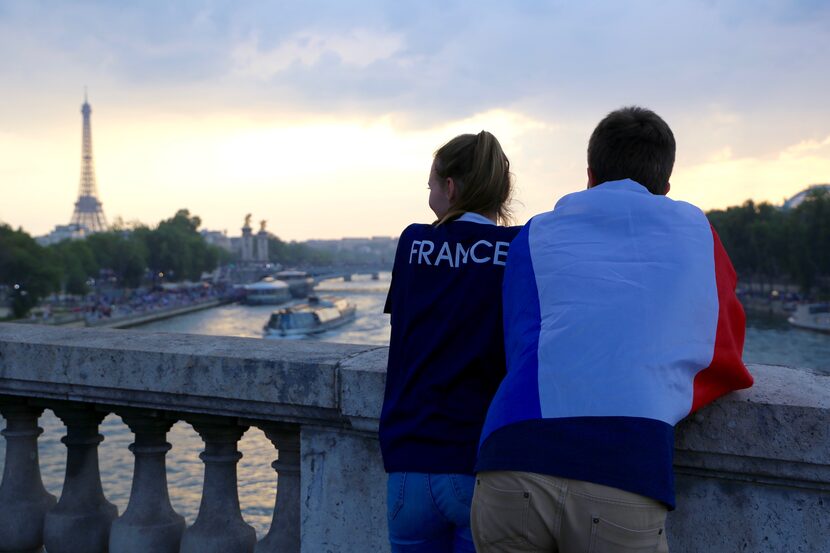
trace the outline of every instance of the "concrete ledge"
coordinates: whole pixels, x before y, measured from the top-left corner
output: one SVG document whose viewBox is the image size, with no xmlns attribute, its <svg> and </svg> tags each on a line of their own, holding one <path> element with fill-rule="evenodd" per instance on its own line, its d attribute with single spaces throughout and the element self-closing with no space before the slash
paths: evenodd
<svg viewBox="0 0 830 553">
<path fill-rule="evenodd" d="M 340 366 L 340 383 L 341 413 L 350 418 L 353 427 L 376 433 L 385 390 L 386 370 L 388 359 L 388 348 L 380 347 L 369 351 L 361 353 L 343 361 Z"/>
<path fill-rule="evenodd" d="M 750 369 L 756 381 L 754 388 L 730 394 L 678 424 L 675 444 L 676 450 L 675 464 L 678 471 L 693 474 L 705 471 L 712 477 L 718 475 L 770 483 L 776 482 L 830 489 L 830 377 L 785 367 L 752 365 Z"/>
<path fill-rule="evenodd" d="M 331 418 L 339 413 L 341 401 L 338 379 L 339 364 L 343 360 L 375 348 L 307 341 L 269 341 L 257 339 L 170 334 L 101 329 L 70 329 L 33 325 L 0 324 L 0 393 L 187 411 L 219 413 L 251 417 L 259 414 L 267 418 L 287 416 Z"/>
</svg>

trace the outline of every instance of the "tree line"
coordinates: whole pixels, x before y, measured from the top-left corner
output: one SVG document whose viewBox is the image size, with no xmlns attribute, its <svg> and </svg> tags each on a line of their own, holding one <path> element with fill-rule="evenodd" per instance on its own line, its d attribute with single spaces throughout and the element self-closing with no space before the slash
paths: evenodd
<svg viewBox="0 0 830 553">
<path fill-rule="evenodd" d="M 92 234 L 84 240 L 65 240 L 59 243 L 43 247 L 22 230 L 0 224 L 0 285 L 7 289 L 15 316 L 23 316 L 43 297 L 56 292 L 77 295 L 87 295 L 94 280 L 105 274 L 117 287 L 134 288 L 157 276 L 169 281 L 198 280 L 203 272 L 213 270 L 221 263 L 229 261 L 230 254 L 219 248 L 206 243 L 198 231 L 201 221 L 186 210 L 179 210 L 172 218 L 162 221 L 154 228 L 136 224 L 132 229 L 114 228 L 106 232 Z"/>
<path fill-rule="evenodd" d="M 235 256 L 221 248 L 208 244 L 198 230 L 201 225 L 200 218 L 183 209 L 153 228 L 137 223 L 127 228 L 119 222 L 106 232 L 95 233 L 82 240 L 67 240 L 48 246 L 41 246 L 25 231 L 0 224 L 0 301 L 4 290 L 10 298 L 14 315 L 21 318 L 44 297 L 57 292 L 74 295 L 84 295 L 90 292 L 93 282 L 102 277 L 114 280 L 114 287 L 132 288 L 158 281 L 174 282 L 184 280 L 198 280 L 204 272 L 211 272 L 219 266 L 234 262 Z M 269 260 L 285 266 L 322 265 L 333 262 L 330 254 L 296 242 L 285 242 L 276 237 L 269 237 Z"/>
<path fill-rule="evenodd" d="M 756 203 L 750 200 L 739 206 L 730 207 L 724 210 L 712 210 L 707 213 L 709 220 L 718 233 L 742 281 L 798 285 L 804 294 L 828 295 L 830 280 L 830 194 L 827 190 L 815 189 L 810 192 L 802 203 L 791 209 L 782 209 L 767 203 Z"/>
<path fill-rule="evenodd" d="M 332 255 L 327 252 L 311 247 L 296 241 L 292 241 L 286 242 L 275 236 L 270 236 L 268 242 L 269 260 L 273 263 L 277 263 L 285 267 L 318 266 L 323 266 L 331 264 L 335 261 Z"/>
</svg>

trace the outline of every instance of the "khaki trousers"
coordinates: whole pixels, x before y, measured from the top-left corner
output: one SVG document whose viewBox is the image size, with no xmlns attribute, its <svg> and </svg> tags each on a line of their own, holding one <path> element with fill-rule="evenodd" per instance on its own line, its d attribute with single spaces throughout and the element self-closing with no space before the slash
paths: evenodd
<svg viewBox="0 0 830 553">
<path fill-rule="evenodd" d="M 473 538 L 478 553 L 511 553 L 516 552 L 557 553 L 668 553 L 665 528 L 666 506 L 652 499 L 618 489 L 587 482 L 527 472 L 494 471 L 478 473 L 473 500 L 471 518 Z"/>
</svg>

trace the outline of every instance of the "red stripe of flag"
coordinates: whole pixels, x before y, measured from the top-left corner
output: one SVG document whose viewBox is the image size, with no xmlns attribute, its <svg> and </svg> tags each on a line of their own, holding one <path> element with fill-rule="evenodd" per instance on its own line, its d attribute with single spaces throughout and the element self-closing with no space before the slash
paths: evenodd
<svg viewBox="0 0 830 553">
<path fill-rule="evenodd" d="M 716 279 L 719 307 L 719 312 L 713 357 L 709 366 L 697 374 L 694 381 L 692 412 L 721 396 L 734 390 L 747 388 L 753 385 L 753 378 L 746 368 L 742 360 L 742 353 L 745 335 L 745 316 L 744 311 L 735 293 L 737 275 L 716 231 L 712 227 Z"/>
</svg>

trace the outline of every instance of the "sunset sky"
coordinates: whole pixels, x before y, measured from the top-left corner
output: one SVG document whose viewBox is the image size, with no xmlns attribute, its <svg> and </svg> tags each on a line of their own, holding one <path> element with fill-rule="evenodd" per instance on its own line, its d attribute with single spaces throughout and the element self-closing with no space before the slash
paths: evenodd
<svg viewBox="0 0 830 553">
<path fill-rule="evenodd" d="M 154 224 L 185 207 L 201 217 L 206 228 L 237 234 L 247 212 L 283 239 L 334 238 L 344 236 L 395 235 L 410 222 L 431 220 L 426 185 L 432 152 L 456 134 L 488 129 L 500 139 L 515 172 L 518 223 L 553 206 L 560 196 L 585 187 L 585 147 L 593 127 L 609 110 L 635 103 L 655 110 L 673 127 L 679 148 L 670 195 L 707 209 L 740 203 L 749 198 L 778 203 L 812 183 L 830 182 L 830 1 L 562 1 L 418 0 L 95 2 L 0 0 L 0 221 L 39 235 L 69 221 L 79 187 L 83 88 L 88 85 L 98 188 L 107 218 Z"/>
</svg>

